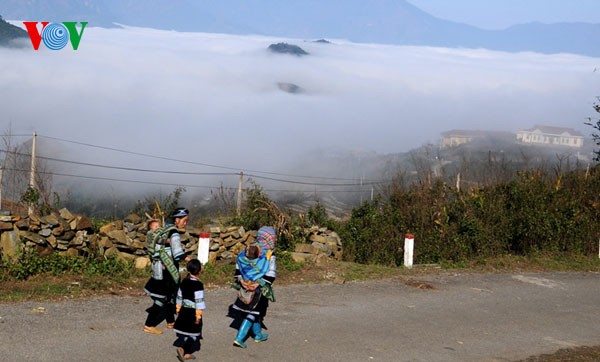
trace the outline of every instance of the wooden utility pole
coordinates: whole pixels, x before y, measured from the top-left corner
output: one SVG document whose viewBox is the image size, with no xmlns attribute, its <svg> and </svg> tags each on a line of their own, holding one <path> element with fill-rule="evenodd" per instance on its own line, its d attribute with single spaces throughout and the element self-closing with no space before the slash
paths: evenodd
<svg viewBox="0 0 600 362">
<path fill-rule="evenodd" d="M 240 176 L 238 188 L 237 198 L 236 211 L 238 216 L 240 215 L 241 211 L 242 196 L 243 178 L 243 172 L 240 172 Z"/>
<path fill-rule="evenodd" d="M 33 133 L 32 144 L 31 158 L 30 177 L 30 181 L 29 185 L 34 191 L 36 187 L 35 183 L 36 159 L 36 142 L 37 136 L 36 132 Z M 28 210 L 28 215 L 31 215 L 33 212 L 31 205 L 29 205 Z"/>
<path fill-rule="evenodd" d="M 0 209 L 2 209 L 2 182 L 3 170 L 3 166 L 0 166 Z"/>
</svg>

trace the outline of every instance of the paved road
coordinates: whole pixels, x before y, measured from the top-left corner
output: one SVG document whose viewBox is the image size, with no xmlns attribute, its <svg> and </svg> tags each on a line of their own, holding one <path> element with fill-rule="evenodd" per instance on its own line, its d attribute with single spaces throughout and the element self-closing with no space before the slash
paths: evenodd
<svg viewBox="0 0 600 362">
<path fill-rule="evenodd" d="M 333 284 L 281 286 L 276 289 L 278 302 L 272 304 L 266 321 L 270 335 L 269 341 L 259 344 L 251 342 L 245 351 L 231 346 L 235 331 L 228 327 L 230 320 L 224 315 L 235 294 L 231 289 L 208 290 L 206 295 L 208 307 L 205 316 L 203 349 L 197 356 L 204 361 L 416 361 L 431 362 L 512 361 L 532 355 L 553 352 L 560 348 L 584 345 L 600 345 L 600 273 L 528 273 L 524 274 L 455 274 L 419 276 L 417 280 L 401 279 Z M 0 361 L 176 361 L 171 330 L 158 337 L 141 332 L 146 307 L 150 304 L 149 298 L 112 296 L 80 301 L 50 302 L 29 302 L 17 304 L 0 304 Z"/>
</svg>

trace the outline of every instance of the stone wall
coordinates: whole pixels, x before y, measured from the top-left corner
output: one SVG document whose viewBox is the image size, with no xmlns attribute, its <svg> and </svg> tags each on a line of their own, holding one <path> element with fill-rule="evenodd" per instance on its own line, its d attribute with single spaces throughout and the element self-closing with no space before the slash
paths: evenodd
<svg viewBox="0 0 600 362">
<path fill-rule="evenodd" d="M 149 259 L 145 252 L 147 226 L 146 220 L 136 214 L 130 214 L 123 220 L 118 220 L 102 226 L 96 234 L 93 230 L 91 220 L 84 216 L 73 214 L 66 209 L 62 209 L 58 212 L 42 217 L 34 215 L 27 217 L 0 215 L 0 254 L 5 257 L 14 257 L 24 248 L 32 250 L 43 256 L 57 252 L 63 254 L 77 256 L 95 255 L 104 256 L 115 256 L 120 259 L 135 262 L 136 267 L 143 268 L 149 265 Z M 231 227 L 212 227 L 202 230 L 190 226 L 182 236 L 182 243 L 186 252 L 193 256 L 197 255 L 199 232 L 210 231 L 211 235 L 209 261 L 212 265 L 233 263 L 238 253 L 255 239 L 257 231 L 233 226 Z M 338 234 L 327 229 L 315 227 L 303 230 L 311 244 L 297 244 L 295 252 L 291 253 L 294 260 L 300 262 L 316 262 L 325 258 L 342 259 L 342 244 Z"/>
</svg>

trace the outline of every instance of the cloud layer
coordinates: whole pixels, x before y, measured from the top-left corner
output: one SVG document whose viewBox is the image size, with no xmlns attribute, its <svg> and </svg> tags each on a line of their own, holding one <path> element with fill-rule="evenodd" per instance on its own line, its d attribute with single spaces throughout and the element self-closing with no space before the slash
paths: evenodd
<svg viewBox="0 0 600 362">
<path fill-rule="evenodd" d="M 25 49 L 0 49 L 0 125 L 6 130 L 10 123 L 15 134 L 37 132 L 43 135 L 162 156 L 236 168 L 278 171 L 290 165 L 298 155 L 317 148 L 339 148 L 387 153 L 404 152 L 428 142 L 437 142 L 441 132 L 452 129 L 472 129 L 512 131 L 538 124 L 572 127 L 587 135 L 592 130 L 582 122 L 593 113 L 591 105 L 600 92 L 598 85 L 600 59 L 564 54 L 506 53 L 477 49 L 457 49 L 359 44 L 334 39 L 328 44 L 294 39 L 162 31 L 138 28 L 106 29 L 87 27 L 77 52 L 67 47 L 59 51 Z M 279 41 L 299 45 L 311 55 L 303 57 L 270 53 L 266 47 Z M 282 91 L 277 83 L 292 83 L 302 88 L 303 93 L 293 94 Z M 71 154 L 70 159 L 93 159 L 93 150 Z M 134 160 L 124 157 L 105 161 L 129 164 Z M 219 171 L 212 167 L 199 171 Z"/>
</svg>

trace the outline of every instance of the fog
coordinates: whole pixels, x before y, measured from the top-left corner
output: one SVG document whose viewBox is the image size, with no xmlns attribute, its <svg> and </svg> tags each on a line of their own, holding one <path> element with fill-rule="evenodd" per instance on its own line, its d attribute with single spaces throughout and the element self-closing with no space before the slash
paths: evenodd
<svg viewBox="0 0 600 362">
<path fill-rule="evenodd" d="M 588 136 L 593 129 L 584 125 L 585 118 L 593 115 L 592 104 L 599 94 L 600 59 L 567 54 L 505 53 L 479 49 L 454 49 L 350 43 L 339 39 L 327 39 L 331 43 L 319 43 L 311 40 L 164 31 L 136 28 L 108 29 L 90 27 L 85 29 L 78 51 L 73 51 L 69 45 L 60 51 L 33 50 L 30 44 L 21 49 L 0 49 L 0 126 L 18 135 L 38 134 L 70 141 L 216 166 L 189 165 L 63 142 L 61 159 L 99 163 L 104 165 L 204 172 L 235 172 L 239 170 L 282 172 L 311 176 L 310 168 L 296 169 L 297 160 L 315 150 L 373 151 L 382 154 L 405 152 L 426 143 L 437 143 L 441 132 L 453 129 L 471 129 L 515 132 L 539 124 L 574 128 Z M 266 47 L 279 41 L 297 45 L 311 54 L 302 57 L 268 52 Z M 158 174 L 129 174 L 123 178 L 152 181 L 162 181 Z M 277 83 L 293 83 L 303 91 L 293 94 L 281 90 Z M 179 176 L 180 184 L 198 183 L 194 180 Z M 215 186 L 221 178 L 199 183 Z M 119 176 L 121 171 L 109 170 L 109 177 Z M 83 170 L 83 165 L 72 165 L 71 170 Z M 58 142 L 48 137 L 49 144 Z"/>
</svg>

